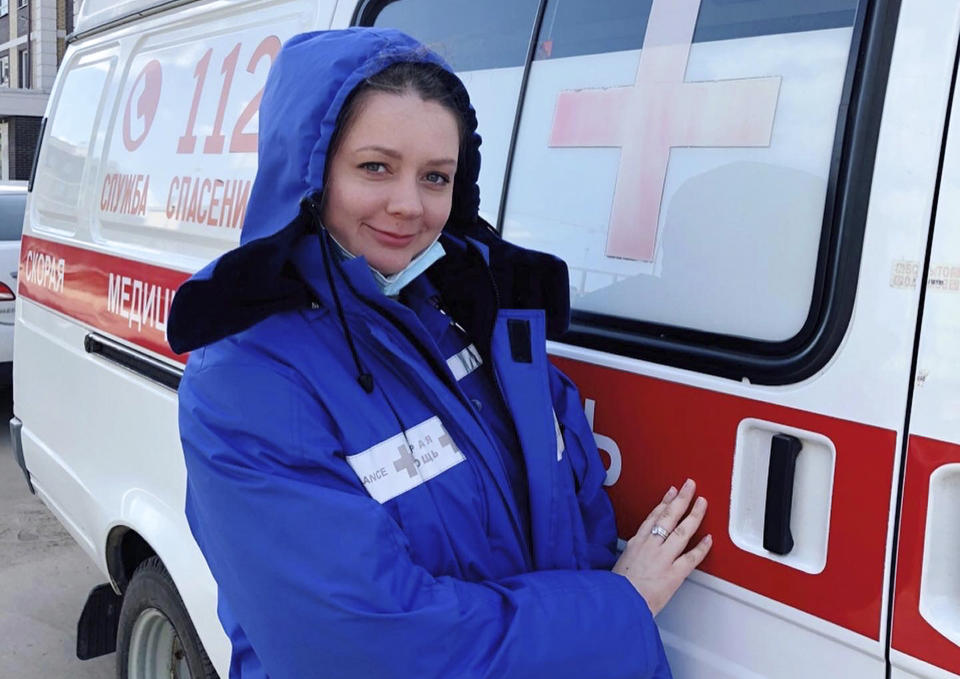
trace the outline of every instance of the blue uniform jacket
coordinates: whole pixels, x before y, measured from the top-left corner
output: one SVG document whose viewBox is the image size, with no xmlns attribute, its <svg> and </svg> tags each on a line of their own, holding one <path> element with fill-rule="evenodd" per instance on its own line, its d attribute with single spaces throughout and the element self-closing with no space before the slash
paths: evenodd
<svg viewBox="0 0 960 679">
<path fill-rule="evenodd" d="M 444 306 L 472 337 L 514 420 L 528 480 L 529 526 L 524 526 L 493 436 L 463 392 L 436 344 L 412 310 L 380 293 L 363 258 L 340 262 L 316 219 L 328 141 L 344 98 L 362 78 L 398 60 L 442 61 L 408 37 L 395 31 L 355 29 L 299 35 L 284 46 L 269 76 L 260 111 L 260 162 L 239 246 L 185 282 L 174 301 L 167 337 L 176 351 L 192 350 L 180 388 L 180 427 L 188 475 L 186 511 L 189 523 L 219 586 L 219 616 L 234 645 L 230 677 L 298 679 L 313 677 L 669 677 L 657 629 L 646 604 L 624 577 L 612 573 L 616 536 L 611 506 L 602 486 L 605 474 L 575 386 L 548 362 L 544 341 L 565 331 L 569 310 L 566 269 L 558 259 L 508 245 L 477 217 L 480 139 L 472 129 L 455 175 L 454 206 L 442 240 L 447 254 L 425 274 L 442 294 Z M 451 85 L 474 130 L 475 118 L 460 80 L 451 74 Z"/>
</svg>

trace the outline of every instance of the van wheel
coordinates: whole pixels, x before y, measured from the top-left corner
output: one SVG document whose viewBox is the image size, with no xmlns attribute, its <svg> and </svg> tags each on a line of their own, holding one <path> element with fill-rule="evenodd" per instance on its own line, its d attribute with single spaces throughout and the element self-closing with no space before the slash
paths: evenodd
<svg viewBox="0 0 960 679">
<path fill-rule="evenodd" d="M 117 676 L 122 679 L 217 679 L 218 675 L 212 666 L 173 582 L 159 557 L 153 555 L 138 566 L 124 595 L 117 633 Z"/>
</svg>

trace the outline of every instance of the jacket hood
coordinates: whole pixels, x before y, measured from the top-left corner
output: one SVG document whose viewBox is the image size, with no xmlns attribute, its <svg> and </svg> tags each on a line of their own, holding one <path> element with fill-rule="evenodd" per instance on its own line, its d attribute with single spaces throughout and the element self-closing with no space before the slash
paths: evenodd
<svg viewBox="0 0 960 679">
<path fill-rule="evenodd" d="M 167 330 L 168 343 L 177 354 L 189 351 L 245 329 L 274 313 L 306 305 L 313 297 L 290 261 L 304 234 L 315 229 L 315 211 L 322 191 L 329 146 L 341 110 L 349 94 L 366 78 L 397 62 L 421 62 L 438 64 L 449 74 L 454 103 L 460 109 L 466 128 L 455 178 L 451 215 L 444 232 L 479 239 L 491 250 L 506 246 L 478 217 L 479 197 L 480 136 L 476 133 L 476 116 L 463 83 L 440 57 L 404 33 L 389 29 L 355 28 L 299 34 L 284 44 L 268 76 L 259 111 L 258 169 L 249 199 L 239 246 L 216 259 L 185 282 L 174 297 Z M 568 299 L 565 265 L 549 257 L 555 284 L 562 278 L 561 307 Z M 570 312 L 558 309 L 563 317 Z M 317 270 L 325 264 L 318 260 Z"/>
<path fill-rule="evenodd" d="M 475 219 L 479 205 L 479 191 L 476 183 L 479 170 L 479 138 L 476 134 L 476 118 L 463 85 L 441 58 L 407 35 L 395 30 L 355 28 L 341 31 L 314 32 L 295 36 L 283 47 L 268 77 L 260 107 L 259 164 L 241 235 L 241 245 L 276 234 L 286 228 L 298 213 L 301 199 L 322 191 L 329 146 L 340 112 L 347 97 L 362 81 L 396 62 L 423 62 L 439 64 L 450 73 L 450 86 L 455 92 L 454 98 L 468 124 L 466 149 L 455 179 L 454 210 L 459 218 Z"/>
</svg>

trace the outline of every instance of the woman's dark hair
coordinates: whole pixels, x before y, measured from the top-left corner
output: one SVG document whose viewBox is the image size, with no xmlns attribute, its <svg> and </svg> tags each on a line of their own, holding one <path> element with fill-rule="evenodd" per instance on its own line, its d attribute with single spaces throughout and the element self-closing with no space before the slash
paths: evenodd
<svg viewBox="0 0 960 679">
<path fill-rule="evenodd" d="M 439 65 L 427 62 L 397 62 L 366 78 L 347 97 L 338 115 L 336 127 L 327 154 L 328 159 L 332 158 L 338 149 L 346 131 L 359 113 L 369 95 L 378 92 L 402 95 L 412 92 L 425 101 L 438 103 L 452 113 L 457 123 L 460 140 L 460 150 L 462 154 L 467 132 L 465 116 L 468 106 L 466 93 L 455 76 Z"/>
</svg>

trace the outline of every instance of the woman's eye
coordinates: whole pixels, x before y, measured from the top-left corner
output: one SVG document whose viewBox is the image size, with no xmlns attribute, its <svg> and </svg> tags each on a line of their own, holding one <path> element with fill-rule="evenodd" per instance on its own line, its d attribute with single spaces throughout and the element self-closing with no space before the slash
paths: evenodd
<svg viewBox="0 0 960 679">
<path fill-rule="evenodd" d="M 379 174 L 386 172 L 386 168 L 385 164 L 378 162 L 366 162 L 360 164 L 360 168 L 369 172 Z"/>
<path fill-rule="evenodd" d="M 444 174 L 436 172 L 431 172 L 426 175 L 425 178 L 427 182 L 441 186 L 449 184 L 450 180 L 448 176 Z"/>
</svg>

